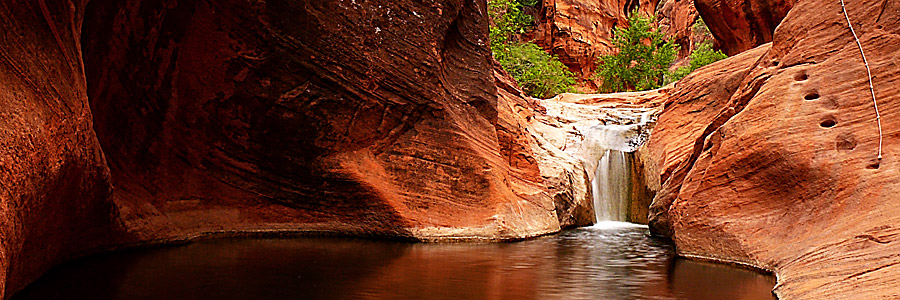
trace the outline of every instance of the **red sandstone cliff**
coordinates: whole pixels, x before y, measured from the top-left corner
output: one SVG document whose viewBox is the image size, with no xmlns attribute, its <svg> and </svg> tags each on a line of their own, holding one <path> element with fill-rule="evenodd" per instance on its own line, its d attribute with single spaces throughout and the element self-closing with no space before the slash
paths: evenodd
<svg viewBox="0 0 900 300">
<path fill-rule="evenodd" d="M 145 243 L 157 243 L 211 234 L 286 231 L 405 237 L 423 240 L 468 239 L 500 240 L 524 238 L 558 231 L 562 227 L 591 224 L 590 201 L 561 187 L 550 192 L 543 181 L 558 176 L 582 176 L 571 170 L 542 177 L 541 159 L 533 154 L 533 139 L 523 126 L 531 108 L 516 90 L 498 90 L 488 46 L 484 1 L 450 0 L 427 4 L 408 1 L 371 1 L 363 5 L 345 1 L 281 2 L 212 1 L 204 2 L 98 1 L 21 1 L 0 5 L 0 81 L 3 87 L 0 99 L 2 206 L 0 213 L 0 297 L 20 289 L 52 265 L 88 251 Z"/>
<path fill-rule="evenodd" d="M 639 8 L 641 12 L 647 15 L 653 15 L 659 1 L 655 0 L 643 1 L 632 0 L 600 1 L 568 0 L 542 0 L 536 29 L 527 35 L 538 45 L 547 51 L 555 55 L 577 75 L 580 79 L 584 80 L 587 89 L 595 90 L 597 85 L 592 79 L 598 58 L 602 55 L 610 53 L 613 46 L 610 41 L 613 27 L 620 26 L 627 23 L 627 15 L 633 8 Z"/>
<path fill-rule="evenodd" d="M 4 293 L 4 285 L 14 290 L 34 279 L 51 266 L 95 246 L 91 241 L 102 240 L 115 232 L 115 206 L 108 200 L 111 192 L 110 174 L 92 125 L 92 115 L 89 109 L 79 43 L 80 26 L 72 20 L 81 20 L 84 12 L 84 0 L 66 4 L 41 1 L 20 1 L 0 4 L 0 115 L 0 298 Z"/>
<path fill-rule="evenodd" d="M 775 291 L 781 299 L 891 299 L 899 297 L 900 233 L 896 225 L 900 217 L 897 154 L 900 149 L 898 113 L 900 106 L 900 30 L 900 5 L 878 1 L 847 1 L 847 8 L 870 65 L 884 129 L 884 159 L 877 160 L 879 133 L 865 67 L 841 10 L 840 2 L 799 2 L 776 30 L 772 43 L 704 68 L 675 86 L 685 92 L 670 99 L 648 147 L 657 161 L 663 186 L 652 207 L 651 226 L 656 232 L 673 237 L 680 255 L 737 262 L 775 271 L 779 279 Z M 711 77 L 719 77 L 714 89 L 703 90 Z"/>
<path fill-rule="evenodd" d="M 584 90 L 596 90 L 597 82 L 592 78 L 599 57 L 615 51 L 611 42 L 613 28 L 627 24 L 627 14 L 636 7 L 645 15 L 656 15 L 660 29 L 680 46 L 676 65 L 685 64 L 685 58 L 702 43 L 713 39 L 717 48 L 722 49 L 727 55 L 734 55 L 771 41 L 775 29 L 796 1 L 791 0 L 779 1 L 671 0 L 661 1 L 596 1 L 574 0 L 544 0 L 541 5 L 536 29 L 526 37 L 556 56 L 583 81 Z M 694 25 L 701 15 L 710 32 L 695 30 Z"/>
<path fill-rule="evenodd" d="M 147 3 L 99 0 L 14 2 L 0 5 L 0 152 L 0 294 L 7 297 L 60 261 L 95 249 L 196 237 L 211 232 L 322 231 L 362 235 L 386 235 L 425 239 L 458 238 L 501 239 L 527 237 L 589 222 L 583 190 L 565 182 L 583 176 L 572 162 L 528 131 L 535 107 L 492 64 L 484 42 L 487 30 L 482 1 L 443 1 L 435 5 L 380 1 L 381 9 L 326 0 L 307 5 L 251 4 L 238 0 L 209 3 Z M 776 291 L 783 299 L 896 298 L 900 209 L 894 202 L 897 191 L 897 120 L 900 8 L 894 3 L 863 0 L 847 3 L 868 57 L 884 118 L 885 157 L 879 164 L 874 160 L 878 136 L 862 63 L 837 3 L 798 2 L 772 37 L 774 42 L 712 65 L 652 96 L 669 98 L 646 151 L 663 184 L 652 208 L 652 229 L 673 238 L 681 255 L 740 262 L 775 271 L 780 279 Z"/>
<path fill-rule="evenodd" d="M 760 45 L 772 41 L 775 29 L 797 1 L 793 0 L 772 0 L 750 1 L 720 0 L 694 0 L 695 7 L 705 21 L 716 41 L 717 48 L 722 49 L 727 55 L 733 55 Z"/>
</svg>

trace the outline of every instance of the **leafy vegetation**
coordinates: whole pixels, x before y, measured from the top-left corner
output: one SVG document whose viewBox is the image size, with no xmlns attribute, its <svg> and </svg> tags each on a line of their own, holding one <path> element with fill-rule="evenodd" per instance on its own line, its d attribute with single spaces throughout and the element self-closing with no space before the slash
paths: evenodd
<svg viewBox="0 0 900 300">
<path fill-rule="evenodd" d="M 713 50 L 710 42 L 706 42 L 702 43 L 689 55 L 690 62 L 688 66 L 684 66 L 679 68 L 670 75 L 669 81 L 676 81 L 682 79 L 695 70 L 701 67 L 728 57 L 724 53 L 718 50 Z"/>
<path fill-rule="evenodd" d="M 692 26 L 692 30 L 693 34 L 698 35 L 711 35 L 711 33 L 708 27 L 705 23 L 706 22 L 702 19 L 703 18 L 698 16 L 697 20 L 695 22 Z"/>
<path fill-rule="evenodd" d="M 512 75 L 526 93 L 534 97 L 543 98 L 548 98 L 560 93 L 573 91 L 571 86 L 575 84 L 574 74 L 568 70 L 566 66 L 556 58 L 546 52 L 534 43 L 522 43 L 507 46 L 505 50 L 494 54 L 504 69 Z"/>
<path fill-rule="evenodd" d="M 668 67 L 674 62 L 678 47 L 672 39 L 666 39 L 664 34 L 652 26 L 655 21 L 655 17 L 646 18 L 640 15 L 639 11 L 635 9 L 631 13 L 628 19 L 628 26 L 624 28 L 614 28 L 612 43 L 618 49 L 617 53 L 600 57 L 596 76 L 604 82 L 600 85 L 601 92 L 615 92 L 653 89 L 661 86 L 664 77 L 668 72 Z"/>
<path fill-rule="evenodd" d="M 520 34 L 533 25 L 533 17 L 523 12 L 524 7 L 529 6 L 534 6 L 537 0 L 488 0 L 488 11 L 491 22 L 490 31 L 490 36 L 491 49 L 494 51 L 501 50 L 512 42 L 511 40 L 515 34 Z"/>
<path fill-rule="evenodd" d="M 490 45 L 495 58 L 503 67 L 519 84 L 528 95 L 539 98 L 547 98 L 560 93 L 573 91 L 572 87 L 575 83 L 575 77 L 559 59 L 545 52 L 536 44 L 529 42 L 521 42 L 516 39 L 516 35 L 523 33 L 534 24 L 533 17 L 523 11 L 525 7 L 532 7 L 538 4 L 539 0 L 488 0 L 488 7 L 489 16 L 491 20 L 490 35 Z"/>
</svg>

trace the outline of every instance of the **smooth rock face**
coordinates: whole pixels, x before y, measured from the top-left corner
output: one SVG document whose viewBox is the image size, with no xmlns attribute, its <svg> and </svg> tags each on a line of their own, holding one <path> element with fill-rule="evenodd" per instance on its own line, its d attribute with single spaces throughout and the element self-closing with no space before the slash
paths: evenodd
<svg viewBox="0 0 900 300">
<path fill-rule="evenodd" d="M 694 0 L 695 7 L 706 23 L 715 39 L 717 48 L 722 50 L 730 56 L 772 41 L 775 30 L 797 1 L 793 0 L 767 0 L 749 1 L 727 0 Z"/>
<path fill-rule="evenodd" d="M 538 167 L 521 137 L 526 133 L 499 116 L 482 1 L 446 1 L 429 5 L 394 1 L 360 4 L 342 1 L 247 3 L 243 1 L 196 2 L 173 5 L 101 0 L 91 2 L 85 25 L 84 45 L 91 102 L 98 136 L 107 154 L 124 223 L 136 234 L 182 236 L 208 232 L 276 228 L 331 231 L 369 235 L 406 236 L 423 239 L 442 238 L 502 239 L 527 237 L 559 230 L 551 197 L 541 187 Z"/>
<path fill-rule="evenodd" d="M 590 177 L 581 160 L 562 149 L 555 138 L 565 134 L 563 129 L 554 128 L 547 131 L 546 123 L 551 117 L 542 101 L 527 97 L 517 86 L 514 80 L 499 65 L 495 64 L 499 100 L 500 124 L 510 124 L 505 128 L 523 128 L 528 135 L 518 135 L 516 146 L 530 145 L 530 155 L 524 155 L 528 150 L 520 149 L 517 154 L 510 155 L 503 153 L 514 161 L 524 158 L 535 161 L 539 167 L 542 184 L 553 200 L 560 227 L 566 228 L 591 225 L 596 221 L 594 215 Z M 557 133 L 552 137 L 548 137 L 548 132 Z M 505 131 L 501 130 L 497 133 L 503 136 Z"/>
<path fill-rule="evenodd" d="M 884 129 L 884 159 L 877 161 L 879 134 L 867 79 L 866 70 L 838 2 L 798 2 L 778 28 L 771 44 L 707 67 L 677 85 L 676 91 L 710 75 L 733 79 L 719 81 L 728 89 L 698 94 L 691 92 L 670 99 L 650 142 L 658 160 L 664 184 L 654 203 L 651 229 L 674 238 L 680 255 L 732 261 L 775 271 L 780 279 L 775 291 L 781 299 L 892 299 L 900 297 L 900 227 L 900 206 L 896 202 L 900 187 L 900 155 L 900 56 L 900 5 L 894 2 L 870 1 L 847 1 L 848 11 L 866 54 L 873 77 Z M 741 71 L 730 70 L 725 65 L 740 66 Z"/>
</svg>

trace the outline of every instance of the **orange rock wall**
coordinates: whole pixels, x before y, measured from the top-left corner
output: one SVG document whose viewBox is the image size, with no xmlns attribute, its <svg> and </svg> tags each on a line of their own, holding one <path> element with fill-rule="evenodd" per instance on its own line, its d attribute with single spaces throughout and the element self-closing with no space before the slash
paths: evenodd
<svg viewBox="0 0 900 300">
<path fill-rule="evenodd" d="M 447 0 L 427 4 L 411 1 L 372 1 L 362 4 L 343 1 L 284 2 L 220 1 L 58 1 L 18 1 L 0 5 L 0 128 L 0 197 L 0 298 L 6 298 L 58 262 L 93 251 L 143 244 L 164 243 L 216 234 L 303 232 L 400 237 L 419 240 L 499 240 L 527 238 L 593 222 L 583 197 L 555 197 L 544 184 L 539 161 L 533 157 L 533 138 L 524 128 L 530 107 L 514 86 L 500 91 L 494 82 L 508 80 L 495 73 L 488 47 L 484 0 Z"/>
<path fill-rule="evenodd" d="M 705 21 L 716 41 L 716 48 L 722 49 L 727 55 L 733 55 L 773 40 L 773 34 L 775 30 L 797 1 L 793 0 L 773 0 L 751 1 L 721 0 L 694 0 L 695 7 Z"/>
<path fill-rule="evenodd" d="M 89 109 L 80 48 L 78 44 L 80 26 L 71 20 L 80 20 L 84 13 L 85 1 L 62 3 L 52 1 L 23 1 L 0 4 L 0 100 L 0 298 L 5 290 L 21 288 L 51 266 L 73 255 L 89 250 L 93 245 L 84 240 L 101 240 L 115 232 L 115 207 L 107 200 L 111 192 L 110 174 L 92 126 L 92 115 Z"/>
<path fill-rule="evenodd" d="M 659 28 L 680 46 L 675 65 L 682 66 L 689 62 L 685 59 L 704 41 L 715 41 L 715 47 L 732 56 L 771 41 L 775 29 L 796 1 L 792 0 L 776 1 L 675 0 L 653 1 L 596 1 L 574 0 L 543 0 L 537 20 L 537 26 L 534 31 L 525 35 L 525 39 L 531 39 L 544 49 L 560 58 L 582 81 L 581 90 L 594 91 L 599 83 L 592 77 L 597 66 L 597 58 L 615 51 L 611 41 L 613 28 L 627 24 L 627 13 L 637 6 L 643 15 L 656 15 Z M 701 15 L 705 21 L 710 32 L 698 32 L 692 27 Z"/>
<path fill-rule="evenodd" d="M 868 59 L 884 127 L 884 159 L 877 161 L 879 135 L 865 68 L 838 2 L 798 2 L 775 32 L 771 46 L 764 46 L 702 69 L 677 86 L 686 86 L 714 73 L 734 78 L 736 90 L 676 96 L 669 101 L 661 118 L 650 144 L 657 156 L 664 184 L 651 209 L 651 229 L 674 239 L 680 255 L 736 262 L 774 271 L 778 276 L 777 295 L 782 299 L 891 299 L 899 297 L 900 281 L 897 277 L 900 253 L 900 206 L 896 202 L 900 184 L 897 152 L 900 148 L 900 76 L 896 71 L 900 65 L 900 4 L 877 1 L 847 1 L 848 11 Z M 736 64 L 750 65 L 736 70 L 730 68 Z"/>
</svg>

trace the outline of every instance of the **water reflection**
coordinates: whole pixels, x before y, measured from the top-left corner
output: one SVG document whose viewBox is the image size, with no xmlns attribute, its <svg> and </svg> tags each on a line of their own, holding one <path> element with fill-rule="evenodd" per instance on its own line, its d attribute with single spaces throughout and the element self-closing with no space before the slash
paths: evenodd
<svg viewBox="0 0 900 300">
<path fill-rule="evenodd" d="M 78 261 L 56 268 L 13 299 L 382 299 L 740 299 L 773 299 L 770 292 L 775 279 L 754 272 L 717 265 L 674 259 L 672 246 L 666 242 L 649 238 L 644 227 L 605 224 L 523 242 L 495 244 L 420 244 L 329 238 L 219 240 L 193 243 L 185 246 L 118 253 Z"/>
</svg>

